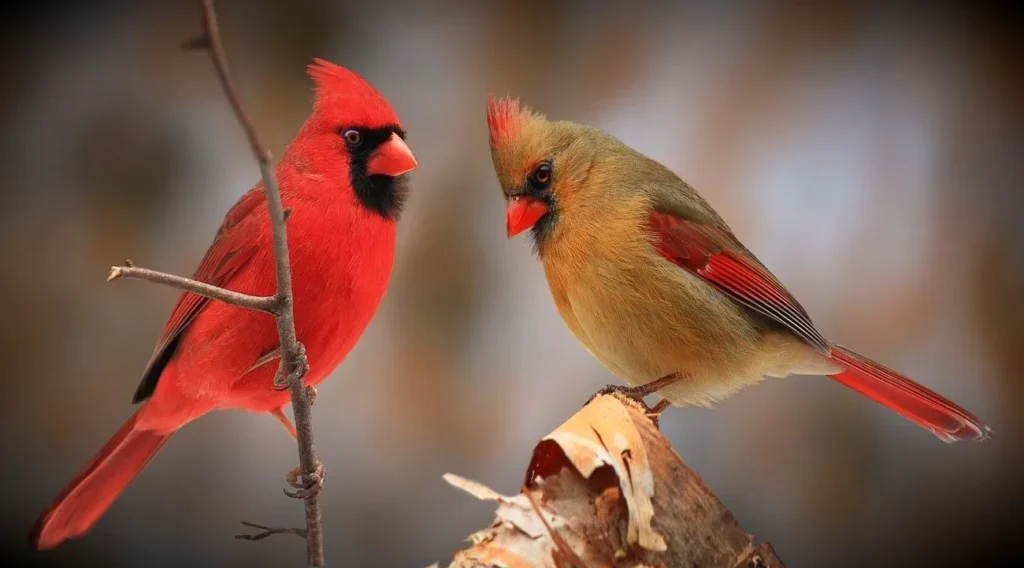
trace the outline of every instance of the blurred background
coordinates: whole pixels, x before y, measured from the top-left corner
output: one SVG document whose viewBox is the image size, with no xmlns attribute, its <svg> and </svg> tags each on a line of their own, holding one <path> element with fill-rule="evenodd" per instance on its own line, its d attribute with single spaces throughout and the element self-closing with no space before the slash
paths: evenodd
<svg viewBox="0 0 1024 568">
<path fill-rule="evenodd" d="M 316 56 L 350 67 L 374 83 L 398 110 L 418 160 L 389 292 L 367 334 L 320 392 L 314 411 L 318 452 L 329 472 L 324 513 L 328 563 L 341 566 L 423 566 L 448 562 L 468 534 L 492 521 L 493 507 L 447 486 L 440 476 L 453 471 L 510 494 L 517 491 L 535 442 L 574 413 L 595 390 L 618 381 L 586 353 L 561 323 L 527 239 L 505 239 L 503 208 L 487 147 L 485 104 L 488 91 L 511 92 L 550 117 L 596 124 L 671 168 L 696 187 L 801 301 L 825 335 L 905 372 L 968 408 L 994 427 L 995 438 L 982 444 L 944 444 L 925 431 L 829 380 L 809 377 L 767 381 L 712 409 L 670 409 L 660 424 L 679 452 L 755 536 L 771 542 L 790 567 L 1009 565 L 1019 557 L 1024 503 L 1024 238 L 1022 180 L 1024 44 L 1021 13 L 986 3 L 832 3 L 814 8 L 798 2 L 364 2 L 223 0 L 217 4 L 233 72 L 256 127 L 278 157 L 308 114 L 312 91 L 304 67 Z M 302 523 L 302 506 L 281 494 L 284 474 L 296 464 L 296 447 L 271 418 L 222 412 L 190 424 L 161 452 L 89 535 L 46 554 L 31 553 L 23 537 L 36 516 L 132 412 L 131 397 L 177 292 L 142 282 L 105 283 L 108 267 L 127 258 L 154 269 L 190 275 L 230 205 L 258 179 L 258 171 L 204 53 L 182 53 L 177 45 L 201 29 L 194 2 L 143 3 L 36 3 L 5 12 L 0 99 L 0 240 L 2 247 L 0 354 L 6 379 L 0 403 L 0 449 L 3 453 L 3 552 L 26 566 L 293 566 L 304 562 L 303 542 L 287 535 L 256 543 L 234 540 L 242 519 L 285 527 Z"/>
</svg>

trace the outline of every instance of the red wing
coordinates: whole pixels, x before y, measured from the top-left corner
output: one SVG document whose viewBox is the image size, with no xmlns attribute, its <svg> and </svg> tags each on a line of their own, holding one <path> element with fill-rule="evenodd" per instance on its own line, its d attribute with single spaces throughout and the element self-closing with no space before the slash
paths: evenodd
<svg viewBox="0 0 1024 568">
<path fill-rule="evenodd" d="M 649 224 L 655 236 L 655 245 L 658 252 L 668 260 L 698 276 L 735 300 L 783 325 L 807 342 L 824 353 L 829 353 L 829 344 L 815 328 L 806 312 L 781 284 L 726 228 L 683 220 L 667 213 L 655 212 L 650 215 Z"/>
<path fill-rule="evenodd" d="M 194 274 L 191 279 L 223 287 L 250 261 L 257 247 L 248 236 L 232 230 L 262 202 L 262 190 L 255 190 L 248 193 L 230 210 Z M 134 396 L 133 403 L 141 402 L 151 395 L 167 362 L 173 354 L 182 333 L 210 300 L 194 293 L 183 292 L 168 319 Z"/>
</svg>

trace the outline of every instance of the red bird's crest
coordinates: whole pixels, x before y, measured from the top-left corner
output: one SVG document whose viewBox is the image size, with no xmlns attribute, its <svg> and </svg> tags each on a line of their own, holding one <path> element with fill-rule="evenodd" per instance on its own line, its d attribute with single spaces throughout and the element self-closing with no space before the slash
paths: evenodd
<svg viewBox="0 0 1024 568">
<path fill-rule="evenodd" d="M 397 116 L 387 100 L 371 83 L 353 71 L 324 59 L 314 58 L 313 62 L 307 66 L 307 73 L 316 86 L 316 94 L 314 106 L 318 112 L 325 113 L 338 122 L 363 122 L 369 127 L 377 127 L 389 125 L 400 125 Z"/>
<path fill-rule="evenodd" d="M 516 138 L 521 131 L 525 122 L 530 116 L 529 110 L 521 107 L 518 100 L 508 97 L 504 97 L 499 100 L 491 93 L 489 97 L 487 117 L 490 135 L 490 143 L 492 147 L 499 147 Z"/>
<path fill-rule="evenodd" d="M 313 62 L 307 66 L 308 75 L 313 79 L 317 86 L 321 88 L 338 89 L 361 87 L 367 83 L 364 79 L 352 71 L 329 61 L 319 58 L 313 58 Z"/>
</svg>

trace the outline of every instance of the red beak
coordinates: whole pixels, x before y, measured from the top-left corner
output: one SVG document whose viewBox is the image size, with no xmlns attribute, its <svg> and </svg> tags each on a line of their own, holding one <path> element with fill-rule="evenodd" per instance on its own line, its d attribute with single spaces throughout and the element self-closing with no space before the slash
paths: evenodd
<svg viewBox="0 0 1024 568">
<path fill-rule="evenodd" d="M 392 133 L 391 137 L 377 148 L 370 156 L 367 162 L 367 175 L 383 175 L 394 177 L 412 170 L 417 167 L 417 162 L 405 142 L 397 134 Z"/>
<path fill-rule="evenodd" d="M 507 208 L 507 235 L 509 240 L 525 230 L 531 228 L 549 211 L 547 205 L 540 199 L 533 197 L 522 197 L 516 196 L 508 199 Z"/>
</svg>

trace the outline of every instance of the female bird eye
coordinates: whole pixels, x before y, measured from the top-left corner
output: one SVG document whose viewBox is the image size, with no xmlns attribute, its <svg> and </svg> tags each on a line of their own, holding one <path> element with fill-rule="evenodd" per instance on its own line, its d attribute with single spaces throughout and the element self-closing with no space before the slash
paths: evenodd
<svg viewBox="0 0 1024 568">
<path fill-rule="evenodd" d="M 541 186 L 545 186 L 551 181 L 552 169 L 551 165 L 545 162 L 537 166 L 533 171 L 531 175 L 531 181 L 536 185 Z"/>
<path fill-rule="evenodd" d="M 362 137 L 361 133 L 357 130 L 353 129 L 348 130 L 344 131 L 343 136 L 347 144 L 351 147 L 355 147 L 360 145 L 362 141 Z"/>
</svg>

